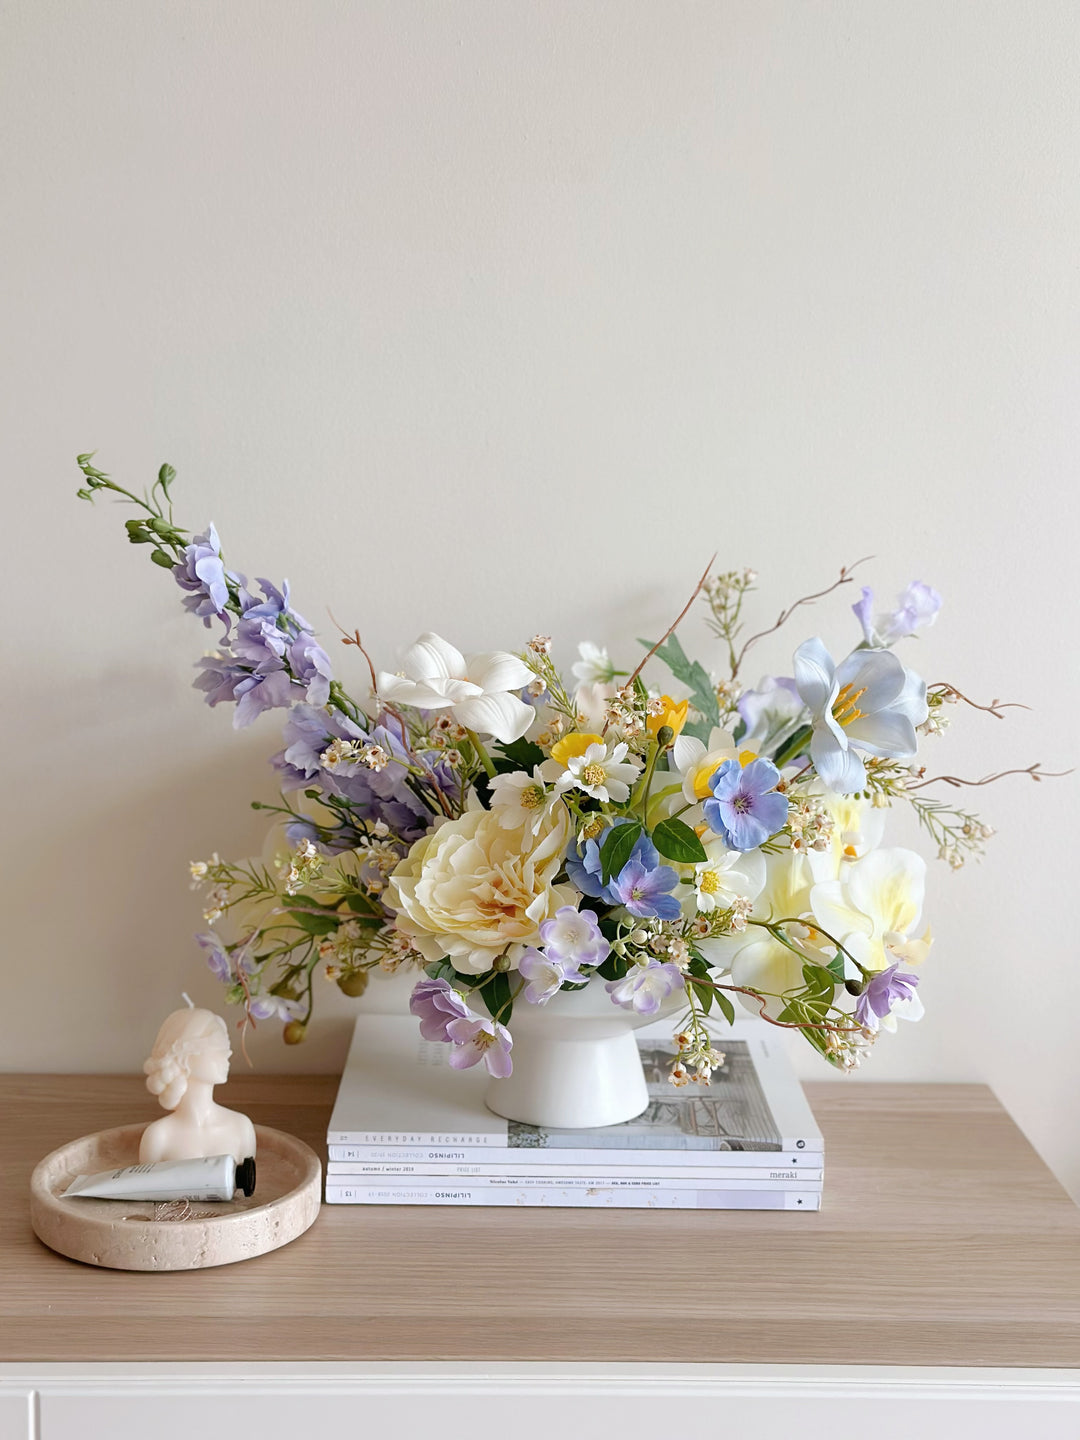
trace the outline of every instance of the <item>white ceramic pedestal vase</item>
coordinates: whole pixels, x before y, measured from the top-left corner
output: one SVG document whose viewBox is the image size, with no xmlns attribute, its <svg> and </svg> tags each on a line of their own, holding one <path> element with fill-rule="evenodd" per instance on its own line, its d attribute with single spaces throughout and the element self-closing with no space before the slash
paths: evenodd
<svg viewBox="0 0 1080 1440">
<path fill-rule="evenodd" d="M 581 1129 L 624 1123 L 645 1111 L 650 1100 L 633 1031 L 685 1006 L 685 994 L 678 990 L 655 1015 L 641 1015 L 613 1004 L 602 980 L 594 977 L 586 989 L 574 992 L 560 991 L 541 1007 L 517 999 L 511 1019 L 513 1074 L 506 1079 L 490 1079 L 485 1095 L 486 1106 L 501 1117 L 550 1129 Z"/>
</svg>

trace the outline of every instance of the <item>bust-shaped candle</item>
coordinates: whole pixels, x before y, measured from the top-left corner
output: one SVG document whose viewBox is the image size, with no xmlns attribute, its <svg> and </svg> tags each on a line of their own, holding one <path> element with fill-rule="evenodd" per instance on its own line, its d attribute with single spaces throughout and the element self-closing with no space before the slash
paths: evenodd
<svg viewBox="0 0 1080 1440">
<path fill-rule="evenodd" d="M 151 1055 L 144 1064 L 147 1088 L 171 1114 L 148 1125 L 140 1141 L 140 1164 L 230 1154 L 239 1163 L 256 1152 L 255 1128 L 247 1117 L 213 1102 L 213 1087 L 227 1081 L 231 1051 L 225 1020 L 208 1010 L 191 1007 L 171 1013 L 161 1026 Z"/>
</svg>

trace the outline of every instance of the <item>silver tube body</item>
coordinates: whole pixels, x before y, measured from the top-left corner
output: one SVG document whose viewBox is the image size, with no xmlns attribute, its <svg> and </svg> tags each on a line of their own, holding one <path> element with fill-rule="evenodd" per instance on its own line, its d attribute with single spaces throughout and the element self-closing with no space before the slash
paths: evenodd
<svg viewBox="0 0 1080 1440">
<path fill-rule="evenodd" d="M 232 1201 L 236 1193 L 236 1162 L 232 1155 L 208 1157 L 134 1165 L 93 1175 L 77 1175 L 61 1198 L 83 1197 L 157 1201 L 175 1200 Z"/>
</svg>

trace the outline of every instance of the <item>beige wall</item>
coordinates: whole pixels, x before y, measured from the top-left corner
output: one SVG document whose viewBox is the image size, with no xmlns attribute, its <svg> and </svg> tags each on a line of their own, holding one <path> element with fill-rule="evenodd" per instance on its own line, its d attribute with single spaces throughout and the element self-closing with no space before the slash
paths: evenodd
<svg viewBox="0 0 1080 1440">
<path fill-rule="evenodd" d="M 1080 10 L 1070 3 L 399 3 L 8 0 L 2 11 L 4 452 L 6 647 L 5 985 L 0 1015 L 3 1068 L 116 1070 L 136 1067 L 181 988 L 209 1004 L 219 995 L 189 937 L 200 922 L 184 871 L 189 857 L 256 849 L 260 830 L 245 801 L 274 793 L 263 760 L 277 744 L 275 719 L 238 737 L 187 688 L 204 633 L 179 613 L 173 583 L 120 541 L 121 512 L 76 502 L 74 454 L 97 446 L 103 467 L 136 485 L 170 459 L 186 524 L 216 520 L 237 568 L 291 579 L 301 610 L 358 626 L 391 669 L 396 648 L 430 625 L 467 647 L 517 646 L 538 628 L 553 632 L 567 662 L 579 637 L 627 646 L 674 615 L 708 555 L 762 572 L 761 617 L 863 553 L 878 556 L 866 573 L 885 593 L 918 576 L 945 593 L 942 622 L 913 652 L 930 679 L 1032 704 L 1002 723 L 971 713 L 931 752 L 934 766 L 976 776 L 1009 763 L 1076 761 L 1076 516 Z M 979 797 L 1000 833 L 981 869 L 933 872 L 930 912 L 938 943 L 924 982 L 928 1019 L 879 1047 L 874 1077 L 989 1079 L 1073 1189 L 1080 1190 L 1073 779 L 1039 787 L 1013 780 Z M 351 1007 L 333 992 L 306 1046 L 286 1052 L 265 1026 L 251 1048 L 263 1068 L 332 1068 L 340 1064 Z M 808 622 L 839 648 L 854 636 L 843 600 Z M 760 668 L 783 667 L 804 627 L 760 653 Z"/>
</svg>

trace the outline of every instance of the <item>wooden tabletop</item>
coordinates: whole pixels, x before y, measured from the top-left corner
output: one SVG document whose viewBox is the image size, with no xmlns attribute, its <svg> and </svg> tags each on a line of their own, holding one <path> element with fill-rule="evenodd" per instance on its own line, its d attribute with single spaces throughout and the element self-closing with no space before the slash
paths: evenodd
<svg viewBox="0 0 1080 1440">
<path fill-rule="evenodd" d="M 0 1361 L 216 1360 L 579 1360 L 973 1366 L 1080 1367 L 1080 1214 L 990 1093 L 980 1086 L 820 1084 L 805 1087 L 827 1142 L 824 1210 L 810 1213 L 326 1207 L 314 1229 L 285 1249 L 242 1264 L 179 1274 L 111 1272 L 77 1264 L 46 1250 L 30 1232 L 27 1201 L 30 1172 L 42 1155 L 78 1135 L 160 1114 L 137 1077 L 0 1076 Z M 224 1102 L 305 1139 L 321 1153 L 336 1082 L 332 1077 L 240 1077 L 219 1092 Z"/>
</svg>

